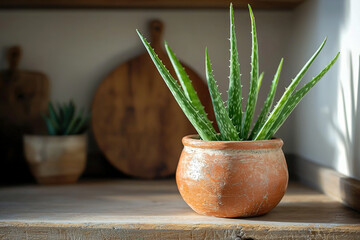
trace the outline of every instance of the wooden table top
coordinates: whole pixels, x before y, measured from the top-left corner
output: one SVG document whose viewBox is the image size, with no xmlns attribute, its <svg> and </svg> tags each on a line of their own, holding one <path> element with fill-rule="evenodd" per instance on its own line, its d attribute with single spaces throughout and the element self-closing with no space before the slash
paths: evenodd
<svg viewBox="0 0 360 240">
<path fill-rule="evenodd" d="M 360 239 L 360 214 L 348 208 L 320 193 L 297 183 L 290 183 L 288 190 L 280 204 L 273 210 L 264 216 L 241 219 L 230 219 L 202 216 L 197 214 L 190 209 L 182 199 L 177 190 L 175 181 L 141 181 L 117 180 L 115 181 L 85 182 L 74 185 L 56 186 L 34 186 L 6 187 L 0 189 L 0 239 L 75 239 L 216 239 L 309 239 L 325 239 Z"/>
</svg>

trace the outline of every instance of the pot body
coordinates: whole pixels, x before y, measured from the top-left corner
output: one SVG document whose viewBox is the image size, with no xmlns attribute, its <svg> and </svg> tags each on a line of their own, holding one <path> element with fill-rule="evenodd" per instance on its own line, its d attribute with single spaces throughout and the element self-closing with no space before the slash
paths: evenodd
<svg viewBox="0 0 360 240">
<path fill-rule="evenodd" d="M 183 137 L 184 148 L 181 155 L 176 174 L 176 179 L 179 191 L 185 201 L 195 212 L 205 215 L 221 217 L 245 217 L 261 215 L 267 213 L 279 203 L 285 193 L 288 183 L 288 170 L 284 155 L 281 148 L 283 144 L 282 139 L 276 139 L 260 141 L 203 141 L 194 135 Z"/>
<path fill-rule="evenodd" d="M 64 184 L 76 182 L 85 169 L 86 162 L 87 142 L 87 136 L 84 134 L 80 135 L 58 136 L 48 136 L 26 135 L 24 137 L 24 147 L 25 157 L 30 167 L 31 172 L 36 179 L 38 183 L 45 184 Z"/>
</svg>

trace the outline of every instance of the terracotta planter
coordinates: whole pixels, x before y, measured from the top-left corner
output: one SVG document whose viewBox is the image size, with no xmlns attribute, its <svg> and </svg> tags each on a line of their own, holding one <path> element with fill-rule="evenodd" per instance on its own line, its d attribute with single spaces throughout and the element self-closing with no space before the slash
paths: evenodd
<svg viewBox="0 0 360 240">
<path fill-rule="evenodd" d="M 45 184 L 64 184 L 76 182 L 85 169 L 86 159 L 87 137 L 84 133 L 83 135 L 55 136 L 44 136 L 28 135 L 24 136 L 24 150 L 26 159 L 33 175 L 36 179 L 38 183 Z"/>
<path fill-rule="evenodd" d="M 184 137 L 182 141 L 184 146 L 177 169 L 176 178 L 179 191 L 185 201 L 195 212 L 205 215 L 221 217 L 245 217 L 261 215 L 267 213 L 279 203 L 283 196 L 286 190 L 288 182 L 288 173 L 287 166 L 284 155 L 281 148 L 283 144 L 282 139 L 276 139 L 260 141 L 203 141 L 194 135 Z"/>
</svg>

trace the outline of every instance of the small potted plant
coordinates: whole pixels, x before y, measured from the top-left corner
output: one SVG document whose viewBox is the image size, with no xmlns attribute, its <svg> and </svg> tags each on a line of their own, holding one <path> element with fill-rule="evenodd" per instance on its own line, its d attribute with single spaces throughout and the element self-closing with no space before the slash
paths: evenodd
<svg viewBox="0 0 360 240">
<path fill-rule="evenodd" d="M 174 68 L 180 85 L 168 71 L 149 44 L 139 32 L 138 33 L 153 62 L 179 105 L 199 135 L 184 136 L 183 141 L 184 146 L 177 169 L 176 178 L 179 191 L 186 203 L 195 211 L 201 214 L 222 217 L 245 217 L 265 214 L 275 207 L 281 200 L 286 190 L 288 182 L 288 171 L 284 155 L 281 148 L 283 144 L 282 140 L 273 136 L 303 97 L 323 76 L 337 60 L 339 52 L 335 57 L 320 73 L 298 90 L 296 88 L 312 63 L 319 54 L 325 43 L 326 39 L 315 53 L 295 77 L 285 91 L 276 105 L 272 108 L 276 90 L 283 62 L 282 58 L 274 76 L 268 96 L 256 121 L 251 129 L 259 90 L 263 79 L 263 74 L 259 74 L 258 57 L 258 46 L 254 15 L 249 4 L 252 34 L 251 76 L 249 93 L 245 109 L 242 109 L 242 89 L 232 5 L 230 5 L 230 68 L 229 87 L 227 105 L 223 103 L 213 75 L 207 49 L 205 58 L 206 68 L 206 76 L 215 114 L 216 120 L 220 133 L 216 132 L 203 107 L 184 69 L 169 46 L 165 43 L 166 50 Z"/>
<path fill-rule="evenodd" d="M 89 120 L 89 116 L 82 111 L 77 114 L 75 104 L 71 101 L 68 103 L 58 104 L 56 109 L 51 102 L 49 103 L 47 115 L 43 115 L 48 131 L 48 135 L 24 135 L 24 148 L 25 156 L 31 171 L 38 183 L 43 184 L 63 184 L 76 182 L 84 170 L 86 162 L 87 142 L 87 137 L 85 133 L 87 129 Z"/>
</svg>

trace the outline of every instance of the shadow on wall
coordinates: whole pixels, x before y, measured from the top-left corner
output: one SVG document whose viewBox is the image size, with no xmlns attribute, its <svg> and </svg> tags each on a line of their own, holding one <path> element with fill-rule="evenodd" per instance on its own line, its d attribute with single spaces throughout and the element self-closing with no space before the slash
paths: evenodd
<svg viewBox="0 0 360 240">
<path fill-rule="evenodd" d="M 358 23 L 360 19 L 358 12 L 360 9 L 360 5 L 359 1 L 352 0 L 348 0 L 344 3 L 345 14 L 346 18 L 343 20 L 343 24 L 339 34 L 340 38 L 340 47 L 343 54 L 340 64 L 340 69 L 337 76 L 338 80 L 337 98 L 337 111 L 332 113 L 332 131 L 335 132 L 337 141 L 337 162 L 336 169 L 347 175 L 360 179 L 359 148 L 358 149 L 359 141 L 360 128 L 359 115 L 360 110 L 359 107 L 359 84 L 360 78 L 358 78 L 360 71 L 360 69 L 356 70 L 359 64 L 358 59 L 360 52 L 359 39 L 360 41 L 360 33 L 358 30 Z"/>
<path fill-rule="evenodd" d="M 322 66 L 326 65 L 328 61 L 339 47 L 339 33 L 341 26 L 341 22 L 344 17 L 343 3 L 339 1 L 328 1 L 328 6 L 320 0 L 306 2 L 297 9 L 295 15 L 293 39 L 294 45 L 298 46 L 293 52 L 291 63 L 293 64 L 291 71 L 295 73 L 298 69 L 312 54 L 312 48 L 316 49 L 326 35 L 328 40 L 323 50 L 312 65 L 304 79 L 305 81 L 321 71 Z M 337 79 L 330 76 L 338 76 L 339 67 L 337 62 L 331 70 L 309 93 L 298 106 L 294 113 L 294 126 L 295 132 L 293 140 L 294 148 L 295 152 L 309 159 L 316 160 L 323 158 L 329 160 L 335 155 L 335 150 L 332 145 L 334 143 L 329 142 L 325 124 L 321 119 L 328 119 L 329 112 L 336 111 L 333 106 L 337 106 L 337 100 L 333 97 L 329 98 L 326 96 L 336 96 L 337 92 Z M 329 20 L 324 23 L 324 19 Z M 337 49 L 333 52 L 329 50 Z M 324 157 L 322 153 L 326 153 Z"/>
<path fill-rule="evenodd" d="M 346 157 L 347 167 L 350 175 L 355 176 L 360 175 L 359 152 L 358 150 L 360 134 L 359 118 L 360 112 L 360 100 L 359 96 L 360 90 L 360 56 L 359 59 L 359 67 L 357 76 L 357 79 L 354 79 L 353 63 L 351 54 L 350 52 L 349 59 L 349 72 L 350 78 L 346 81 L 340 82 L 340 86 L 341 98 L 338 98 L 339 103 L 343 106 L 338 116 L 328 116 L 331 121 L 331 125 L 336 133 L 343 149 Z M 345 130 L 342 130 L 336 123 L 336 117 L 342 118 Z M 349 90 L 347 95 L 344 85 L 345 84 L 348 86 Z M 357 82 L 357 88 L 355 87 Z"/>
<path fill-rule="evenodd" d="M 317 87 L 313 89 L 295 111 L 294 125 L 295 133 L 292 140 L 292 146 L 294 152 L 323 165 L 333 168 L 342 173 L 360 179 L 359 152 L 356 147 L 359 143 L 359 100 L 358 96 L 359 92 L 358 79 L 353 77 L 352 72 L 355 65 L 349 59 L 348 52 L 355 54 L 358 47 L 354 40 L 359 40 L 359 35 L 356 35 L 356 22 L 358 18 L 355 13 L 359 9 L 360 5 L 353 0 L 339 1 L 314 0 L 306 2 L 295 11 L 293 39 L 293 44 L 296 48 L 292 55 L 292 72 L 296 72 L 298 66 L 310 56 L 312 48 L 326 36 L 328 36 L 328 41 L 323 51 L 309 71 L 308 76 L 315 76 L 339 50 L 341 53 L 340 58 L 333 68 L 324 78 Z"/>
</svg>

